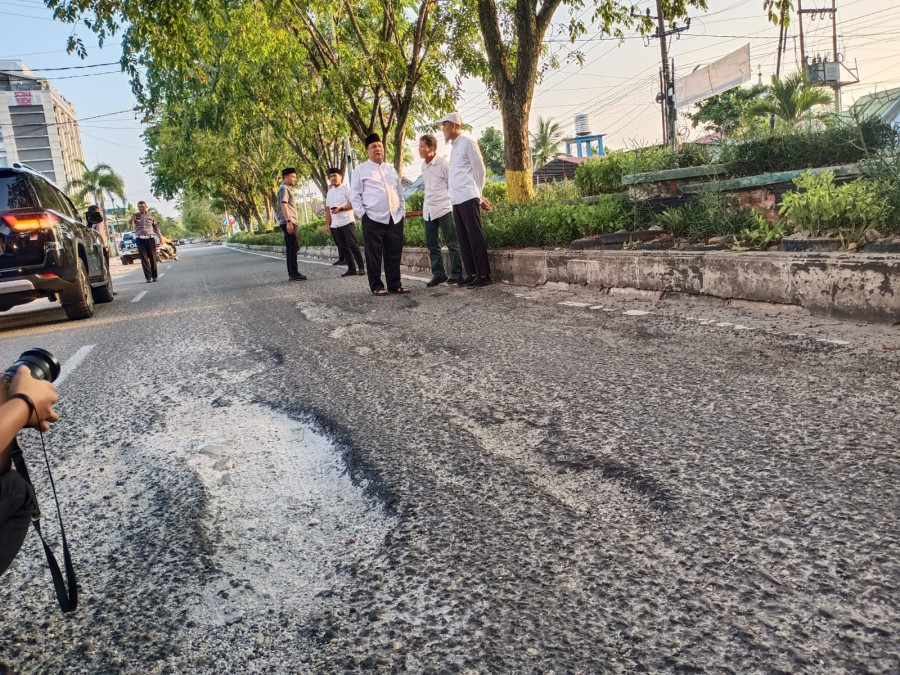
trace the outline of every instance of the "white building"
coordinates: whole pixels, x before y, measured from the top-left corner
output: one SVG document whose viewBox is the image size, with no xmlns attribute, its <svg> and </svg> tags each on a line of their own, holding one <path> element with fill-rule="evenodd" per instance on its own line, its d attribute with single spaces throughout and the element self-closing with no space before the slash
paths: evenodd
<svg viewBox="0 0 900 675">
<path fill-rule="evenodd" d="M 860 96 L 851 108 L 851 111 L 864 118 L 877 116 L 889 124 L 900 126 L 900 87 Z"/>
<path fill-rule="evenodd" d="M 36 76 L 22 60 L 0 61 L 0 167 L 7 167 L 16 162 L 26 164 L 64 188 L 70 181 L 83 176 L 84 168 L 74 160 L 83 158 L 78 121 L 73 105 L 49 82 Z"/>
</svg>

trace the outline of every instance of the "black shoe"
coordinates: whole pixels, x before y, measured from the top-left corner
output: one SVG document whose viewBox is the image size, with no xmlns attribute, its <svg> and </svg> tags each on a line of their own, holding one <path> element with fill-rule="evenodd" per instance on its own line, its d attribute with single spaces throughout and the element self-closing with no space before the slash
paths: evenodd
<svg viewBox="0 0 900 675">
<path fill-rule="evenodd" d="M 365 269 L 362 269 L 362 268 L 357 271 L 357 274 L 361 276 L 365 276 L 366 274 L 366 273 Z"/>
<path fill-rule="evenodd" d="M 292 276 L 288 279 L 291 281 L 303 281 L 308 280 L 306 276 L 302 274 L 299 274 L 295 276 Z"/>
<path fill-rule="evenodd" d="M 339 276 L 343 277 L 356 276 L 359 274 L 356 270 L 349 270 Z"/>
<path fill-rule="evenodd" d="M 332 263 L 333 266 L 337 266 L 346 264 L 346 261 L 341 259 L 338 260 Z"/>
<path fill-rule="evenodd" d="M 467 276 L 458 283 L 459 286 L 467 286 L 479 278 L 476 276 Z"/>
<path fill-rule="evenodd" d="M 468 288 L 477 288 L 491 285 L 492 283 L 490 277 L 478 277 L 468 285 Z"/>
<path fill-rule="evenodd" d="M 147 284 L 151 283 L 151 279 L 146 279 L 146 283 L 149 283 Z"/>
<path fill-rule="evenodd" d="M 157 282 L 158 279 L 155 276 L 153 279 L 152 277 L 152 282 Z"/>
<path fill-rule="evenodd" d="M 453 277 L 450 278 L 445 282 L 449 285 L 457 285 L 461 283 L 461 279 Z"/>
<path fill-rule="evenodd" d="M 430 281 L 426 283 L 426 287 L 431 288 L 439 285 L 448 281 L 446 278 L 438 277 L 433 277 Z"/>
</svg>

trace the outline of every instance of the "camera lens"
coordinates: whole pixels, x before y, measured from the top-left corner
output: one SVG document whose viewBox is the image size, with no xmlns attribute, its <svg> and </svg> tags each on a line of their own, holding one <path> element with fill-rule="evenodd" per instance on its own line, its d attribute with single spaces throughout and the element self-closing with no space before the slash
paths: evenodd
<svg viewBox="0 0 900 675">
<path fill-rule="evenodd" d="M 36 379 L 40 379 L 54 382 L 60 374 L 61 366 L 58 360 L 49 352 L 40 348 L 33 348 L 24 352 L 19 358 L 5 373 L 11 379 L 14 377 L 18 368 L 23 365 L 28 367 L 32 375 Z"/>
</svg>

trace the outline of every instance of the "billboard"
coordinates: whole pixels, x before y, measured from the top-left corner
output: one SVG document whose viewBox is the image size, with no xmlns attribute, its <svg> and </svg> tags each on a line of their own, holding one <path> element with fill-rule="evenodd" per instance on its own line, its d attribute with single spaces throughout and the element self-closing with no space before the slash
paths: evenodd
<svg viewBox="0 0 900 675">
<path fill-rule="evenodd" d="M 8 106 L 12 107 L 17 106 L 25 106 L 40 105 L 41 102 L 39 92 L 27 90 L 28 91 L 13 91 L 8 93 Z"/>
<path fill-rule="evenodd" d="M 682 78 L 677 79 L 675 83 L 675 104 L 677 108 L 683 108 L 714 95 L 739 86 L 751 80 L 750 51 L 749 42 L 746 46 L 703 68 L 699 68 L 692 73 Z"/>
</svg>

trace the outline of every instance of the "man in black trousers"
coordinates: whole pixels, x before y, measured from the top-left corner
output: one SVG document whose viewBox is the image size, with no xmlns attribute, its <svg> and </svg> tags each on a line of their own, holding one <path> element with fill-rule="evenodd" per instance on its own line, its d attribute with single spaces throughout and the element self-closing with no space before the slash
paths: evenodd
<svg viewBox="0 0 900 675">
<path fill-rule="evenodd" d="M 134 235 L 142 265 L 143 272 L 147 283 L 156 282 L 158 277 L 156 246 L 157 241 L 162 242 L 161 232 L 154 216 L 148 212 L 146 201 L 139 201 L 138 206 L 139 212 L 131 215 L 130 224 L 134 231 Z"/>
<path fill-rule="evenodd" d="M 328 168 L 329 187 L 326 197 L 325 220 L 326 234 L 333 236 L 339 252 L 339 260 L 345 261 L 349 268 L 342 276 L 365 275 L 365 268 L 362 254 L 360 250 L 356 236 L 356 226 L 353 208 L 350 202 L 348 186 L 342 184 L 343 176 L 339 168 Z"/>
<path fill-rule="evenodd" d="M 362 219 L 366 266 L 371 292 L 377 296 L 410 293 L 401 284 L 400 264 L 402 255 L 405 202 L 399 176 L 393 166 L 384 162 L 385 152 L 380 137 L 373 133 L 366 137 L 365 144 L 368 160 L 360 165 L 352 174 L 350 184 L 350 199 L 354 212 Z M 387 289 L 380 278 L 383 260 Z"/>
<path fill-rule="evenodd" d="M 308 278 L 299 272 L 298 263 L 299 244 L 297 235 L 298 219 L 293 188 L 297 181 L 296 169 L 289 167 L 282 171 L 283 181 L 277 192 L 277 199 L 276 218 L 284 234 L 286 253 L 287 267 L 290 281 L 302 281 Z"/>
</svg>

